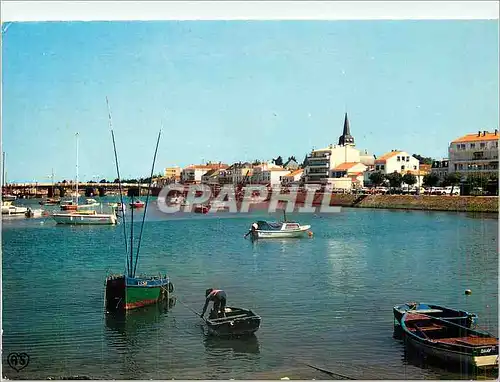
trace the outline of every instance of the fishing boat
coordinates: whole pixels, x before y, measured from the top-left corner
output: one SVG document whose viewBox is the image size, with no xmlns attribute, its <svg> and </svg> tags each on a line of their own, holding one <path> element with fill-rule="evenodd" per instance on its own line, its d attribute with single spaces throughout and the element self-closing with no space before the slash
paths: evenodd
<svg viewBox="0 0 500 382">
<path fill-rule="evenodd" d="M 60 209 L 64 211 L 76 211 L 78 208 L 78 203 L 73 200 L 66 200 L 60 202 Z"/>
<path fill-rule="evenodd" d="M 26 213 L 25 214 L 26 217 L 29 218 L 38 218 L 43 216 L 43 212 L 45 212 L 41 209 L 36 209 L 32 210 L 31 208 L 28 208 Z"/>
<path fill-rule="evenodd" d="M 48 199 L 40 201 L 39 203 L 40 205 L 44 205 L 51 206 L 60 204 L 62 202 L 58 199 L 54 198 L 48 198 Z"/>
<path fill-rule="evenodd" d="M 77 205 L 77 210 L 85 210 L 92 209 L 99 206 L 100 204 L 94 199 L 90 198 L 85 201 L 85 204 Z"/>
<path fill-rule="evenodd" d="M 18 198 L 14 195 L 9 194 L 6 194 L 2 195 L 3 202 L 4 201 L 14 201 Z"/>
<path fill-rule="evenodd" d="M 64 213 L 54 213 L 51 215 L 57 224 L 82 225 L 113 225 L 117 224 L 117 216 L 114 214 L 101 214 L 94 210 L 88 211 L 72 211 Z"/>
<path fill-rule="evenodd" d="M 470 328 L 477 322 L 477 315 L 466 311 L 454 309 L 432 304 L 413 302 L 409 302 L 404 304 L 398 305 L 393 307 L 393 311 L 395 322 L 395 324 L 401 325 L 401 319 L 405 313 L 411 312 L 414 313 L 420 313 L 454 322 L 462 326 Z"/>
<path fill-rule="evenodd" d="M 100 205 L 95 200 L 90 198 L 86 200 L 85 204 L 81 205 L 78 204 L 78 138 L 79 133 L 76 133 L 76 189 L 75 193 L 76 197 L 74 201 L 73 200 L 61 202 L 61 210 L 70 212 L 54 213 L 51 215 L 57 224 L 82 225 L 113 225 L 117 224 L 117 217 L 114 212 L 109 214 L 103 213 L 99 213 L 93 208 Z"/>
<path fill-rule="evenodd" d="M 311 236 L 310 225 L 301 225 L 296 222 L 287 220 L 285 210 L 284 213 L 284 219 L 280 222 L 270 222 L 261 220 L 253 223 L 250 229 L 245 236 L 250 235 L 252 239 L 267 238 L 295 238 L 307 235 Z"/>
<path fill-rule="evenodd" d="M 406 343 L 413 346 L 427 356 L 438 358 L 446 362 L 468 365 L 478 368 L 498 368 L 498 339 L 489 333 L 473 329 L 459 325 L 454 322 L 420 313 L 410 311 L 402 316 L 401 321 L 401 325 Z"/>
<path fill-rule="evenodd" d="M 126 268 L 123 274 L 113 274 L 106 277 L 104 297 L 106 313 L 124 313 L 131 310 L 158 303 L 165 300 L 169 302 L 171 293 L 173 293 L 174 287 L 166 273 L 159 273 L 155 275 L 136 275 L 137 267 L 144 224 L 149 199 L 151 192 L 151 186 L 153 175 L 154 166 L 157 154 L 161 134 L 161 130 L 158 135 L 153 161 L 148 189 L 137 246 L 134 260 L 134 208 L 131 209 L 130 238 L 130 245 L 128 245 L 125 214 L 123 210 L 121 212 L 121 218 L 124 236 Z M 123 195 L 119 167 L 113 130 L 111 126 L 111 116 L 108 103 L 108 113 L 113 145 L 121 205 L 123 205 Z M 131 205 L 135 204 L 134 199 L 135 193 L 139 194 L 138 190 L 129 190 L 129 195 L 132 199 Z"/>
<path fill-rule="evenodd" d="M 133 201 L 129 204 L 131 208 L 143 208 L 145 205 L 145 203 L 140 200 L 135 200 L 137 201 Z"/>
<path fill-rule="evenodd" d="M 14 206 L 11 201 L 2 201 L 1 212 L 2 210 L 2 215 L 24 215 L 28 210 L 28 208 L 19 206 Z"/>
<path fill-rule="evenodd" d="M 251 335 L 259 329 L 261 321 L 261 317 L 256 314 L 252 311 L 247 309 L 231 307 L 225 307 L 225 317 L 218 318 L 211 315 L 205 321 L 207 325 L 209 334 L 214 336 L 225 337 L 235 337 Z"/>
<path fill-rule="evenodd" d="M 119 202 L 116 202 L 112 203 L 108 203 L 108 204 L 116 213 L 124 211 L 123 212 L 127 211 L 126 210 L 126 205 Z"/>
</svg>

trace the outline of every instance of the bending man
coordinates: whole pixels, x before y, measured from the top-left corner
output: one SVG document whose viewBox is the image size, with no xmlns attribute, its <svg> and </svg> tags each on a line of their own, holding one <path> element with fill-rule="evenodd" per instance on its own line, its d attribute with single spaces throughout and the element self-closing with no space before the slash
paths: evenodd
<svg viewBox="0 0 500 382">
<path fill-rule="evenodd" d="M 200 317 L 204 318 L 203 317 L 206 311 L 208 306 L 211 301 L 213 302 L 213 306 L 212 311 L 214 316 L 219 317 L 225 317 L 226 299 L 226 293 L 222 290 L 221 290 L 211 288 L 207 289 L 205 294 L 206 296 L 206 300 Z M 209 315 L 212 316 L 212 314 Z M 211 317 L 214 318 L 216 317 Z"/>
</svg>

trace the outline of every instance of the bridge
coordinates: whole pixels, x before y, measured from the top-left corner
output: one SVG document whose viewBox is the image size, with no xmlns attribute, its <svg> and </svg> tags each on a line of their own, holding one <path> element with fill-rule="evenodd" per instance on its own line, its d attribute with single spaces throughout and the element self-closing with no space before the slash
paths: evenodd
<svg viewBox="0 0 500 382">
<path fill-rule="evenodd" d="M 71 182 L 61 183 L 63 182 L 53 183 L 12 183 L 4 185 L 2 189 L 2 194 L 8 194 L 15 195 L 19 197 L 30 198 L 37 198 L 46 197 L 50 198 L 58 196 L 62 198 L 68 193 L 76 191 L 76 183 Z M 119 193 L 119 184 L 115 183 L 79 182 L 78 185 L 79 190 L 83 191 L 87 197 L 96 196 L 104 196 L 108 193 Z M 122 190 L 127 194 L 130 188 L 138 189 L 141 195 L 146 195 L 149 184 L 145 183 L 121 183 Z M 152 188 L 152 195 L 157 196 L 161 190 L 162 186 L 153 181 Z"/>
</svg>

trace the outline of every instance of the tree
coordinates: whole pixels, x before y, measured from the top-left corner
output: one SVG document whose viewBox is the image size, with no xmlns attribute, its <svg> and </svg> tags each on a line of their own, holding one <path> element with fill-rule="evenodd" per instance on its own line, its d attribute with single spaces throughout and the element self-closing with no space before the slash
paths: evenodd
<svg viewBox="0 0 500 382">
<path fill-rule="evenodd" d="M 283 160 L 281 156 L 276 157 L 278 158 L 272 160 L 273 163 L 278 166 L 282 166 L 283 164 Z"/>
<path fill-rule="evenodd" d="M 306 154 L 304 159 L 301 165 L 300 166 L 301 169 L 303 169 L 307 167 L 308 165 L 308 155 Z"/>
<path fill-rule="evenodd" d="M 424 157 L 418 154 L 413 154 L 412 156 L 417 159 L 418 159 L 420 164 L 431 164 L 433 163 L 433 159 L 430 157 Z"/>
<path fill-rule="evenodd" d="M 431 193 L 433 187 L 436 187 L 439 182 L 439 177 L 435 174 L 431 173 L 426 175 L 423 177 L 423 184 L 431 188 Z"/>
<path fill-rule="evenodd" d="M 384 183 L 385 178 L 383 174 L 382 173 L 377 171 L 378 172 L 372 172 L 369 176 L 369 178 L 371 182 L 374 186 L 379 186 Z"/>
<path fill-rule="evenodd" d="M 106 179 L 102 179 L 98 182 L 101 183 L 107 183 L 107 180 Z"/>
<path fill-rule="evenodd" d="M 298 161 L 296 160 L 295 156 L 292 156 L 288 157 L 288 158 L 287 162 L 292 160 L 296 162 Z"/>
<path fill-rule="evenodd" d="M 410 173 L 406 173 L 402 178 L 402 181 L 406 184 L 408 185 L 408 193 L 411 185 L 412 186 L 417 183 L 417 179 L 416 176 Z"/>
<path fill-rule="evenodd" d="M 254 166 L 260 165 L 261 163 L 261 161 L 256 159 L 252 164 Z"/>
<path fill-rule="evenodd" d="M 460 183 L 461 182 L 461 178 L 460 174 L 456 173 L 448 173 L 444 179 L 443 184 L 447 186 L 451 185 L 452 186 L 451 190 L 450 195 L 453 195 L 454 187 Z"/>
<path fill-rule="evenodd" d="M 403 176 L 399 173 L 398 172 L 394 172 L 386 175 L 386 178 L 389 182 L 390 187 L 394 188 L 392 189 L 400 188 L 403 180 Z"/>
</svg>

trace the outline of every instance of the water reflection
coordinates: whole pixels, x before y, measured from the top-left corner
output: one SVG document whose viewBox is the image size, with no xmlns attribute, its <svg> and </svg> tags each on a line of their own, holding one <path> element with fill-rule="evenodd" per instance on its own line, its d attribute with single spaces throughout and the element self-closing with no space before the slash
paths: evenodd
<svg viewBox="0 0 500 382">
<path fill-rule="evenodd" d="M 403 340 L 401 343 L 404 348 L 402 355 L 402 360 L 404 365 L 411 365 L 427 371 L 431 373 L 431 376 L 439 377 L 443 379 L 455 379 L 466 380 L 486 378 L 491 379 L 498 379 L 498 370 L 490 369 L 480 369 L 474 368 L 466 364 L 450 363 L 445 363 L 441 359 L 425 355 L 409 344 L 406 347 Z"/>
<path fill-rule="evenodd" d="M 260 354 L 260 344 L 256 335 L 251 336 L 238 338 L 223 338 L 212 336 L 206 336 L 203 342 L 207 353 L 222 352 L 240 353 L 253 354 Z"/>
<path fill-rule="evenodd" d="M 153 329 L 165 319 L 169 310 L 174 306 L 176 302 L 175 298 L 171 297 L 169 301 L 166 300 L 153 305 L 123 313 L 112 314 L 108 312 L 105 316 L 105 325 L 114 332 L 124 336 L 125 338 L 143 331 L 148 331 Z"/>
</svg>

